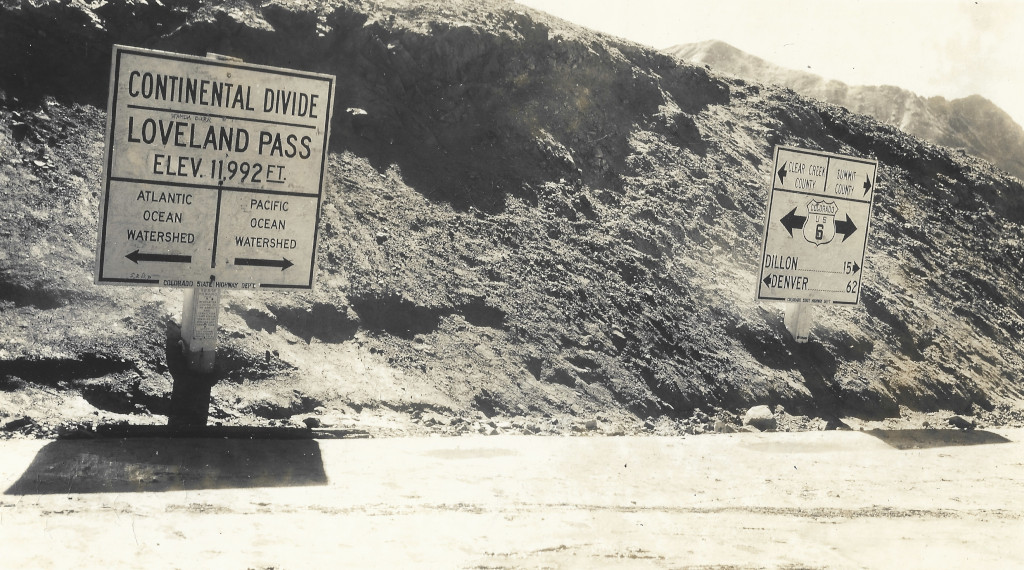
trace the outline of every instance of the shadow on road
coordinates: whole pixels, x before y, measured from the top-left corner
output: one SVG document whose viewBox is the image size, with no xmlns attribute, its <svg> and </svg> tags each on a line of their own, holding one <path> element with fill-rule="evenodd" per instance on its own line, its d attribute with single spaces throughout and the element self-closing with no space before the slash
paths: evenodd
<svg viewBox="0 0 1024 570">
<path fill-rule="evenodd" d="M 318 443 L 311 439 L 285 439 L 279 440 L 249 439 L 187 438 L 182 439 L 141 437 L 121 439 L 83 439 L 55 440 L 42 448 L 24 474 L 5 492 L 9 495 L 152 492 L 209 489 L 295 486 L 325 485 L 327 480 Z"/>
<path fill-rule="evenodd" d="M 902 450 L 957 446 L 964 446 L 1006 443 L 1011 442 L 1006 438 L 994 433 L 981 430 L 918 429 L 896 430 L 882 430 L 877 429 L 862 432 L 873 436 L 892 447 Z"/>
</svg>

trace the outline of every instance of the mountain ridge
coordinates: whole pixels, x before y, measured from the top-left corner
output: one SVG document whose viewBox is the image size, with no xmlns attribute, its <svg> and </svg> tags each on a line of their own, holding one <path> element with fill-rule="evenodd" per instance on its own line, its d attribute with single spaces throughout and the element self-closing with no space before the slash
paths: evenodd
<svg viewBox="0 0 1024 570">
<path fill-rule="evenodd" d="M 789 69 L 772 63 L 718 40 L 671 46 L 661 51 L 689 61 L 707 65 L 745 80 L 783 85 L 799 93 L 843 106 L 856 113 L 865 114 L 898 127 L 909 133 L 940 145 L 958 148 L 989 161 L 1017 177 L 1024 180 L 1024 129 L 999 107 L 984 97 L 976 94 L 950 100 L 940 96 L 925 97 L 898 86 L 886 85 L 873 86 L 851 85 L 806 71 Z"/>
</svg>

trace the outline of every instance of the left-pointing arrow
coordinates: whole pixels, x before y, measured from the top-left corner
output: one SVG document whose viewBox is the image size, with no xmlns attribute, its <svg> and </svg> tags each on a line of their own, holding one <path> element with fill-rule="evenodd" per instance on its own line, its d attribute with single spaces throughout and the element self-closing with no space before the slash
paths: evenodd
<svg viewBox="0 0 1024 570">
<path fill-rule="evenodd" d="M 794 229 L 801 229 L 804 225 L 806 218 L 805 216 L 800 216 L 796 215 L 796 208 L 794 207 L 790 212 L 783 217 L 780 221 L 792 237 Z"/>
<path fill-rule="evenodd" d="M 191 255 L 160 254 L 141 253 L 138 249 L 124 256 L 128 259 L 137 264 L 141 261 L 146 262 L 159 262 L 182 263 L 191 263 L 192 259 Z"/>
<path fill-rule="evenodd" d="M 785 178 L 788 173 L 786 169 L 788 162 L 783 164 L 783 165 L 777 172 L 780 182 L 780 184 L 785 184 Z"/>
<path fill-rule="evenodd" d="M 280 267 L 282 271 L 294 265 L 294 264 L 284 257 L 280 260 L 273 260 L 253 258 L 235 258 L 234 264 L 240 266 L 276 267 Z"/>
</svg>

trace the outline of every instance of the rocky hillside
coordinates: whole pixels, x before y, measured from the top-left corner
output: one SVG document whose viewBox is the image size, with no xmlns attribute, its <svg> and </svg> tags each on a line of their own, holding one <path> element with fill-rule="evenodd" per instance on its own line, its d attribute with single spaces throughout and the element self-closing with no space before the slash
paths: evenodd
<svg viewBox="0 0 1024 570">
<path fill-rule="evenodd" d="M 499 0 L 480 2 L 147 1 L 2 0 L 0 15 L 0 283 L 0 423 L 50 433 L 59 425 L 96 421 L 164 423 L 173 379 L 183 374 L 175 343 L 182 302 L 182 290 L 92 285 L 111 46 L 116 43 L 199 55 L 215 52 L 257 63 L 337 74 L 338 82 L 314 291 L 225 293 L 210 420 L 230 424 L 301 421 L 388 433 L 498 431 L 565 434 L 572 430 L 696 432 L 760 403 L 813 421 L 893 418 L 909 411 L 1008 414 L 1020 409 L 1022 384 L 1024 190 L 1018 180 L 969 155 L 923 141 L 883 122 L 774 86 L 747 82 Z M 772 149 L 778 143 L 879 159 L 880 172 L 860 307 L 818 307 L 810 343 L 797 346 L 784 329 L 782 307 L 753 301 Z"/>
<path fill-rule="evenodd" d="M 788 87 L 805 96 L 827 101 L 896 126 L 908 133 L 940 145 L 963 149 L 970 154 L 989 161 L 1019 178 L 1024 179 L 1024 130 L 1005 111 L 978 94 L 950 101 L 940 96 L 926 98 L 896 86 L 852 86 L 807 72 L 780 67 L 720 41 L 710 41 L 672 46 L 663 51 L 687 61 L 709 65 L 716 70 L 750 81 L 776 84 Z"/>
</svg>

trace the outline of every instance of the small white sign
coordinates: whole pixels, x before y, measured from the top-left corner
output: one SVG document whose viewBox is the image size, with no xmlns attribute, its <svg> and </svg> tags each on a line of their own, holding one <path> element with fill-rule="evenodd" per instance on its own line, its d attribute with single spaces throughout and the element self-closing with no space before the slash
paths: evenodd
<svg viewBox="0 0 1024 570">
<path fill-rule="evenodd" d="M 878 161 L 790 147 L 776 146 L 772 182 L 769 195 L 757 290 L 758 300 L 849 304 L 858 304 L 862 287 L 864 262 Z"/>
<path fill-rule="evenodd" d="M 229 289 L 312 287 L 317 235 L 335 80 L 334 76 L 120 46 L 115 46 L 113 54 L 95 283 Z"/>
</svg>

